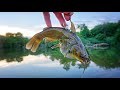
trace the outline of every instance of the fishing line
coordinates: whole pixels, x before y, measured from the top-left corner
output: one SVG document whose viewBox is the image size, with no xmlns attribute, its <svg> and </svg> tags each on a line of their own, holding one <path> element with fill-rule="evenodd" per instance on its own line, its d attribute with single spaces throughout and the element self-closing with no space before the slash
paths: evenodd
<svg viewBox="0 0 120 90">
<path fill-rule="evenodd" d="M 84 75 L 86 67 L 85 69 L 85 65 L 83 65 L 83 69 L 84 67 L 83 72 L 80 77 L 81 79 L 83 75 Z"/>
</svg>

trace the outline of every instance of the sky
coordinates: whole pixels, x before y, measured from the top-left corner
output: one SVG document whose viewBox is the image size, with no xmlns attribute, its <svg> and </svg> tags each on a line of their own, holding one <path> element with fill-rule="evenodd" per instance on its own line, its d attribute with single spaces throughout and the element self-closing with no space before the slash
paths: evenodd
<svg viewBox="0 0 120 90">
<path fill-rule="evenodd" d="M 5 35 L 6 32 L 9 32 L 14 33 L 19 32 L 24 33 L 22 34 L 26 37 L 31 37 L 35 34 L 42 31 L 45 26 L 46 28 L 46 26 L 42 12 L 0 12 L 0 35 Z M 74 12 L 74 13 L 71 19 L 72 19 L 72 20 L 75 25 L 80 24 L 86 24 L 90 30 L 91 29 L 96 25 L 99 24 L 106 22 L 118 22 L 116 21 L 120 20 L 120 12 Z M 52 12 L 50 12 L 51 20 L 53 26 L 60 26 L 60 23 L 59 22 L 55 16 Z M 68 26 L 70 27 L 70 23 L 71 22 L 67 21 Z M 78 33 L 80 30 L 81 29 L 77 29 Z"/>
</svg>

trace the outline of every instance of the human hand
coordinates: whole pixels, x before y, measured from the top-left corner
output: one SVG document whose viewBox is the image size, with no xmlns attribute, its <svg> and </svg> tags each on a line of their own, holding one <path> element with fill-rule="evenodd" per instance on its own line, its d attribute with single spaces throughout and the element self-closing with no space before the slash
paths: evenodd
<svg viewBox="0 0 120 90">
<path fill-rule="evenodd" d="M 72 20 L 71 19 L 72 14 L 73 16 L 73 12 L 53 12 L 59 21 L 62 27 L 66 27 L 67 26 L 66 22 L 67 21 Z M 44 17 L 46 24 L 48 27 L 52 27 L 51 20 L 50 21 L 50 16 L 49 12 L 43 12 Z M 63 17 L 63 15 L 64 15 L 64 16 Z M 65 18 L 65 19 L 64 20 L 64 18 Z M 66 20 L 66 21 L 65 21 L 65 20 Z"/>
<path fill-rule="evenodd" d="M 67 21 L 71 20 L 71 16 L 73 15 L 73 12 L 63 12 L 64 14 L 64 16 L 66 20 Z"/>
</svg>

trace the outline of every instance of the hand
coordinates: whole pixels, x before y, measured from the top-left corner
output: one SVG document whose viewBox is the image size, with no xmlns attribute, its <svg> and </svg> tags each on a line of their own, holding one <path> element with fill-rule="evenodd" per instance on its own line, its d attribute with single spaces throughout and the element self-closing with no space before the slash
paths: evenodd
<svg viewBox="0 0 120 90">
<path fill-rule="evenodd" d="M 71 16 L 73 15 L 73 12 L 63 12 L 64 14 L 64 16 L 66 20 L 67 21 L 71 20 Z"/>
<path fill-rule="evenodd" d="M 69 21 L 71 19 L 71 16 L 73 15 L 73 12 L 53 12 L 59 21 L 62 27 L 66 27 L 67 26 L 66 21 Z M 43 12 L 44 17 L 46 24 L 48 27 L 52 27 L 51 20 L 50 20 L 50 15 L 49 12 Z M 64 18 L 63 15 L 64 15 Z M 65 19 L 64 19 L 65 18 Z M 66 21 L 65 20 L 66 20 Z"/>
</svg>

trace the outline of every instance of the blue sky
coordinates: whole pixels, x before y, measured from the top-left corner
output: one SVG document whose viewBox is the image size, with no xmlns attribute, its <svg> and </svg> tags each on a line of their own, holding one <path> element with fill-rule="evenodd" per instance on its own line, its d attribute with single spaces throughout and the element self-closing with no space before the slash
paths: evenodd
<svg viewBox="0 0 120 90">
<path fill-rule="evenodd" d="M 7 32 L 11 32 L 15 33 L 19 31 L 20 32 L 22 32 L 24 36 L 32 36 L 36 33 L 41 31 L 42 29 L 42 28 L 46 27 L 42 12 L 0 12 L 0 34 L 4 34 L 3 35 Z M 89 28 L 91 29 L 92 28 L 96 25 L 104 22 L 115 22 L 119 20 L 120 20 L 120 12 L 74 12 L 74 15 L 72 17 L 72 21 L 73 21 L 75 25 L 80 24 L 81 24 L 85 23 L 88 27 Z M 51 15 L 51 19 L 53 26 L 60 26 L 59 22 L 55 16 L 51 11 L 50 13 Z M 67 22 L 69 26 L 71 25 L 69 24 L 71 23 Z M 78 29 L 77 31 L 79 31 Z"/>
</svg>

